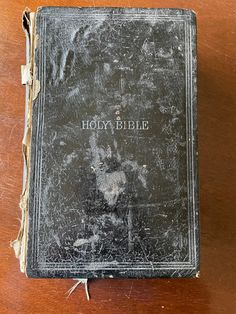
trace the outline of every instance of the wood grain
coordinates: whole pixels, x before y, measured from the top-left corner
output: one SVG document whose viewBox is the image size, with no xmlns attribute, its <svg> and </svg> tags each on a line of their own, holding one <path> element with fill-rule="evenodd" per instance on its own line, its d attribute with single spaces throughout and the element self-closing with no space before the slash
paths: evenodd
<svg viewBox="0 0 236 314">
<path fill-rule="evenodd" d="M 0 225 L 0 313 L 162 313 L 230 313 L 236 313 L 235 291 L 236 287 L 236 192 L 236 147 L 235 143 L 236 125 L 236 4 L 235 0 L 181 1 L 168 0 L 156 1 L 141 0 L 133 1 L 54 1 L 22 0 L 14 1 L 0 0 L 0 67 L 1 71 L 0 88 L 0 204 L 1 214 Z M 21 25 L 21 13 L 26 6 L 34 10 L 39 6 L 48 5 L 81 6 L 124 6 L 147 7 L 175 7 L 192 8 L 198 15 L 198 114 L 199 136 L 201 226 L 201 279 L 112 280 L 93 280 L 90 285 L 91 301 L 87 302 L 84 290 L 80 288 L 67 300 L 64 293 L 75 283 L 71 280 L 38 280 L 28 279 L 20 273 L 18 263 L 9 244 L 17 235 L 20 215 L 18 204 L 22 186 L 22 171 L 21 142 L 23 134 L 25 90 L 20 81 L 20 65 L 25 63 L 25 40 Z"/>
</svg>

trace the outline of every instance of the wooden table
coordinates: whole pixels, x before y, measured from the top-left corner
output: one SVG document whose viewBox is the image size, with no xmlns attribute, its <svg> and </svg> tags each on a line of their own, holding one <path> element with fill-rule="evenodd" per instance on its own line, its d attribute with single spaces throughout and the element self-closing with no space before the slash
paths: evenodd
<svg viewBox="0 0 236 314">
<path fill-rule="evenodd" d="M 1 136 L 0 155 L 0 199 L 1 203 L 0 230 L 0 313 L 171 313 L 214 313 L 236 313 L 236 257 L 236 108 L 236 0 L 225 0 L 175 1 L 167 0 L 153 1 L 143 0 L 98 1 L 8 0 L 0 0 L 0 67 L 1 71 L 0 88 L 0 132 Z M 26 6 L 34 10 L 38 6 L 46 5 L 95 6 L 177 7 L 192 8 L 198 15 L 198 108 L 200 171 L 201 229 L 201 279 L 109 280 L 93 280 L 90 285 L 91 301 L 87 301 L 82 286 L 67 300 L 64 293 L 74 284 L 73 280 L 39 280 L 27 279 L 19 270 L 19 265 L 9 244 L 16 237 L 19 226 L 20 211 L 18 205 L 22 184 L 22 168 L 21 145 L 24 122 L 25 89 L 20 83 L 20 65 L 25 63 L 25 39 L 21 26 L 21 13 Z"/>
</svg>

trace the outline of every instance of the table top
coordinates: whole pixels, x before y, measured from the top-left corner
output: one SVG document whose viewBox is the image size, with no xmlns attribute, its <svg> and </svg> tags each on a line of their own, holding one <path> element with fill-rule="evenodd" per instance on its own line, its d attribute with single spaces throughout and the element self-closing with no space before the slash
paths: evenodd
<svg viewBox="0 0 236 314">
<path fill-rule="evenodd" d="M 236 237 L 236 147 L 235 143 L 236 121 L 236 0 L 181 1 L 171 0 L 150 1 L 152 0 L 88 1 L 19 0 L 15 1 L 0 0 L 0 68 L 1 72 L 0 91 L 0 218 L 0 313 L 163 313 L 236 313 L 236 247 L 235 243 Z M 16 238 L 21 214 L 18 205 L 22 187 L 22 170 L 23 166 L 21 141 L 23 136 L 24 121 L 25 89 L 21 84 L 20 65 L 25 63 L 25 38 L 21 24 L 21 15 L 24 8 L 28 7 L 34 10 L 39 6 L 47 5 L 80 6 L 173 7 L 193 9 L 197 13 L 198 31 L 198 114 L 201 228 L 201 275 L 199 279 L 150 279 L 144 280 L 128 279 L 92 280 L 89 284 L 91 300 L 87 301 L 83 286 L 79 288 L 67 299 L 65 294 L 75 282 L 71 279 L 28 279 L 19 270 L 19 265 L 10 246 L 10 241 Z"/>
</svg>

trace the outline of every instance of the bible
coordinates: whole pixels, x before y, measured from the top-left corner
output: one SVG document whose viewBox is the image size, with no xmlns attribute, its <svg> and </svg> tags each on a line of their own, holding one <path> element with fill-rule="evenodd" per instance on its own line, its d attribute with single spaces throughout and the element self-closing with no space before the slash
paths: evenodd
<svg viewBox="0 0 236 314">
<path fill-rule="evenodd" d="M 173 277 L 199 277 L 199 221 L 196 102 L 196 18 L 194 12 L 185 9 L 40 7 L 35 14 L 27 9 L 23 15 L 23 25 L 26 35 L 27 58 L 26 65 L 22 66 L 22 82 L 26 87 L 26 121 L 23 141 L 24 165 L 24 184 L 21 198 L 22 220 L 18 237 L 12 244 L 19 259 L 21 270 L 29 277 L 72 278 L 138 278 Z"/>
</svg>

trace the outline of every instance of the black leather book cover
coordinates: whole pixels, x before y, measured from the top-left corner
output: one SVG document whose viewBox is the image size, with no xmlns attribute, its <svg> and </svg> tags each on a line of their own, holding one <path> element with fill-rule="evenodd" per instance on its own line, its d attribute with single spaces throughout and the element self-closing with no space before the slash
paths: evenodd
<svg viewBox="0 0 236 314">
<path fill-rule="evenodd" d="M 32 82 L 27 82 L 31 89 L 30 152 L 28 159 L 27 199 L 25 210 L 24 269 L 28 277 L 71 277 L 75 278 L 132 277 L 198 277 L 199 265 L 198 197 L 196 131 L 196 25 L 194 13 L 190 10 L 174 9 L 106 8 L 86 8 L 42 7 L 34 16 L 30 42 Z"/>
</svg>

